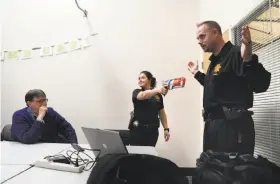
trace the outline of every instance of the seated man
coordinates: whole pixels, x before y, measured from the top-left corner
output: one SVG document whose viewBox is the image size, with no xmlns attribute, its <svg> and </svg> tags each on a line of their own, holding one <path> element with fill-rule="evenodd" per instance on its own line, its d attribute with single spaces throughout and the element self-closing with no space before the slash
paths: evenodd
<svg viewBox="0 0 280 184">
<path fill-rule="evenodd" d="M 47 107 L 47 100 L 45 93 L 41 90 L 37 89 L 33 89 L 28 92 L 25 96 L 25 100 L 27 107 L 17 111 L 13 114 L 11 131 L 13 139 L 26 144 L 30 144 L 38 142 L 61 143 L 77 143 L 77 137 L 75 131 L 69 122 L 68 122 L 52 108 Z"/>
</svg>

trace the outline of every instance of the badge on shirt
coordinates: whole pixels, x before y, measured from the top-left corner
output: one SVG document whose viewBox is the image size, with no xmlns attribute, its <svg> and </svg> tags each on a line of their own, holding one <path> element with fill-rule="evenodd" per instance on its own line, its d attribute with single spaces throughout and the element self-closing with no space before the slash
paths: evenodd
<svg viewBox="0 0 280 184">
<path fill-rule="evenodd" d="M 157 102 L 160 102 L 160 96 L 158 95 L 156 95 L 154 96 Z"/>
<path fill-rule="evenodd" d="M 136 127 L 138 127 L 139 124 L 138 121 L 136 121 L 132 124 Z"/>
<path fill-rule="evenodd" d="M 214 75 L 218 75 L 219 71 L 220 73 L 221 65 L 219 64 L 217 64 L 214 69 Z"/>
</svg>

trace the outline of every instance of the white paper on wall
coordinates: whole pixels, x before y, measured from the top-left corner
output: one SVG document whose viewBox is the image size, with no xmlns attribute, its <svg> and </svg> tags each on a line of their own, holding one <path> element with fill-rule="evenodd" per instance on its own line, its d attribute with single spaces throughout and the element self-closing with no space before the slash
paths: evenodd
<svg viewBox="0 0 280 184">
<path fill-rule="evenodd" d="M 80 40 L 81 45 L 83 49 L 87 47 L 91 46 L 91 44 L 89 40 L 89 38 L 84 38 Z"/>
<path fill-rule="evenodd" d="M 47 47 L 42 47 L 40 51 L 40 55 L 41 57 L 48 56 L 52 56 L 53 55 L 53 51 L 51 46 L 45 46 Z"/>
<path fill-rule="evenodd" d="M 76 40 L 72 41 L 68 42 L 67 46 L 68 44 L 68 49 L 69 51 L 73 51 L 76 50 L 81 49 L 81 45 L 79 41 L 80 40 Z"/>
<path fill-rule="evenodd" d="M 20 56 L 20 57 L 22 60 L 25 59 L 31 59 L 32 57 L 32 50 L 22 50 Z"/>
<path fill-rule="evenodd" d="M 4 51 L 0 52 L 0 57 L 1 61 L 4 61 L 6 59 L 28 59 L 32 58 L 34 54 L 34 50 L 40 49 L 40 56 L 42 57 L 47 56 L 51 56 L 69 52 L 70 51 L 78 50 L 80 49 L 84 49 L 91 46 L 90 38 L 93 36 L 97 35 L 97 33 L 93 33 L 86 37 L 81 39 L 75 40 L 70 41 L 65 43 L 52 46 L 48 46 L 38 47 L 28 50 L 8 51 Z"/>
<path fill-rule="evenodd" d="M 0 54 L 1 61 L 4 61 L 5 57 L 5 52 L 3 50 Z"/>
<path fill-rule="evenodd" d="M 19 59 L 20 52 L 18 51 L 8 51 L 7 54 L 7 59 Z"/>
<path fill-rule="evenodd" d="M 65 44 L 57 44 L 59 45 L 55 45 L 54 48 L 54 55 L 57 55 L 62 54 L 67 52 L 67 49 Z"/>
</svg>

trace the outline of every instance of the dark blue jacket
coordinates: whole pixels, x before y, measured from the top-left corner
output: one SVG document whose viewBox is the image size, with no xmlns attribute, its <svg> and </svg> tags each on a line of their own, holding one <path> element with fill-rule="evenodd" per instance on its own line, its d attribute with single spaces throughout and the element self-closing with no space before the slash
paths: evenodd
<svg viewBox="0 0 280 184">
<path fill-rule="evenodd" d="M 40 142 L 47 142 L 51 143 L 62 142 L 77 143 L 77 137 L 75 131 L 70 123 L 65 120 L 65 119 L 52 108 L 48 107 L 48 111 L 43 119 L 44 123 L 37 121 L 28 111 L 28 107 L 22 109 L 17 111 L 13 114 L 12 121 L 11 133 L 14 140 L 27 144 L 30 144 Z M 64 137 L 65 141 L 62 140 Z"/>
</svg>

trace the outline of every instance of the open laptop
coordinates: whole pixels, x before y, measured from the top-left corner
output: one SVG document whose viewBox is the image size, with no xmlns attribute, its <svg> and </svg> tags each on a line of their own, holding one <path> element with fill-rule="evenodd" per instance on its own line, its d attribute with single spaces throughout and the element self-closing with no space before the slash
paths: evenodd
<svg viewBox="0 0 280 184">
<path fill-rule="evenodd" d="M 87 140 L 92 150 L 93 149 L 98 149 L 101 151 L 99 155 L 98 154 L 97 152 L 94 152 L 95 157 L 99 156 L 98 157 L 97 159 L 98 159 L 107 154 L 112 154 L 121 153 L 128 154 L 128 151 L 121 138 L 119 134 L 119 132 L 115 131 L 105 130 L 101 130 L 99 129 L 82 127 L 82 129 Z"/>
</svg>

